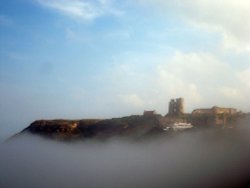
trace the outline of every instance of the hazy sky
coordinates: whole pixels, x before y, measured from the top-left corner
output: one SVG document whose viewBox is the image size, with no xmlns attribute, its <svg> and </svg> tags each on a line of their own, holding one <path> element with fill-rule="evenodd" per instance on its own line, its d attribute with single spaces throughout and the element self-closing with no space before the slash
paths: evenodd
<svg viewBox="0 0 250 188">
<path fill-rule="evenodd" d="M 142 113 L 144 109 L 154 109 L 162 114 L 166 114 L 169 99 L 181 96 L 185 98 L 186 112 L 198 107 L 210 107 L 214 105 L 234 107 L 246 111 L 250 111 L 249 95 L 250 91 L 250 0 L 94 0 L 0 0 L 0 97 L 0 138 L 4 138 L 24 128 L 35 119 L 52 118 L 116 117 Z"/>
</svg>

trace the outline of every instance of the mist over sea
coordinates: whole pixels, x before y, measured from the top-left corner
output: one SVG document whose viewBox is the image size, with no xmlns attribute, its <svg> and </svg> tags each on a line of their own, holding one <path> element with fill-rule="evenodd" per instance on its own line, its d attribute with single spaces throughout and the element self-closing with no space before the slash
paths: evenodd
<svg viewBox="0 0 250 188">
<path fill-rule="evenodd" d="M 137 141 L 121 138 L 113 138 L 104 142 L 93 140 L 69 143 L 60 142 L 26 134 L 20 137 L 4 143 L 0 144 L 0 188 L 45 188 L 104 187 L 114 187 L 118 188 L 139 187 L 246 187 L 250 179 L 250 127 L 249 121 L 245 121 L 238 128 L 232 129 L 209 129 L 190 131 L 170 136 L 164 136 L 152 138 L 145 140 Z"/>
</svg>

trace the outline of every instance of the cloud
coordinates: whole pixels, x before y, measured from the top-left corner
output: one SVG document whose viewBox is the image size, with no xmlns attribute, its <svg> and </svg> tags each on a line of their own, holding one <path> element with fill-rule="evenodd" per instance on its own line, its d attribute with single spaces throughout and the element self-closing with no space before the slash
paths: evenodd
<svg viewBox="0 0 250 188">
<path fill-rule="evenodd" d="M 52 0 L 39 0 L 38 2 L 45 6 L 56 10 L 70 16 L 77 17 L 81 18 L 85 20 L 91 20 L 97 17 L 101 14 L 102 14 L 100 10 L 92 4 L 88 2 L 76 0 L 68 1 L 70 0 L 56 0 L 58 1 Z"/>
<path fill-rule="evenodd" d="M 237 52 L 248 52 L 250 41 L 249 36 L 250 30 L 248 22 L 250 15 L 250 5 L 249 1 L 243 0 L 230 0 L 226 1 L 206 0 L 181 1 L 179 0 L 172 1 L 166 0 L 137 0 L 140 4 L 149 5 L 150 10 L 155 6 L 158 10 L 162 10 L 169 20 L 180 21 L 184 21 L 184 27 L 176 26 L 167 30 L 164 30 L 160 36 L 156 26 L 152 31 L 146 28 L 144 33 L 149 33 L 147 38 L 141 43 L 143 45 L 138 54 L 136 47 L 131 49 L 130 53 L 126 53 L 126 49 L 122 49 L 123 52 L 114 52 L 114 65 L 103 73 L 97 77 L 103 80 L 99 83 L 101 92 L 105 92 L 105 99 L 101 98 L 100 100 L 106 100 L 104 106 L 117 100 L 116 106 L 129 107 L 136 109 L 141 108 L 141 110 L 152 108 L 164 113 L 167 111 L 167 104 L 169 99 L 173 97 L 185 97 L 188 112 L 195 107 L 232 104 L 238 108 L 249 109 L 245 103 L 246 98 L 249 85 L 249 72 L 246 70 L 241 70 L 238 66 L 227 63 L 224 56 L 217 51 L 218 46 Z M 116 15 L 114 5 L 119 1 L 101 0 L 97 1 L 79 0 L 39 0 L 40 4 L 67 15 L 88 21 L 94 20 L 99 17 L 109 14 Z M 201 52 L 204 48 L 190 52 L 190 48 L 186 49 L 173 49 L 175 46 L 168 47 L 165 42 L 156 43 L 160 46 L 165 46 L 164 50 L 156 52 L 154 42 L 166 37 L 164 36 L 170 32 L 175 33 L 179 31 L 181 36 L 184 28 L 195 34 L 197 27 L 205 32 L 206 37 L 212 32 L 212 37 L 221 36 L 221 43 L 217 43 L 213 44 L 215 53 Z M 117 33 L 111 32 L 106 33 L 102 31 L 104 33 L 102 37 L 111 41 L 117 38 L 132 39 L 132 29 L 127 29 L 119 28 Z M 77 41 L 82 40 L 82 30 L 76 30 L 68 27 L 66 30 L 67 39 Z M 232 62 L 236 56 L 230 54 L 226 54 L 227 58 Z M 101 38 L 98 33 L 93 33 L 93 38 Z M 143 53 L 144 49 L 149 46 L 150 51 Z M 172 53 L 172 51 L 178 51 L 172 55 L 164 55 Z M 192 27 L 186 27 L 185 23 L 189 24 Z M 140 43 L 139 39 L 136 43 Z M 106 89 L 102 89 L 104 85 Z M 153 40 L 146 40 L 152 38 Z"/>
<path fill-rule="evenodd" d="M 249 70 L 245 70 L 235 69 L 235 67 L 211 53 L 197 52 L 186 53 L 181 51 L 177 51 L 172 55 L 164 55 L 153 58 L 156 54 L 137 54 L 134 61 L 133 54 L 121 56 L 115 59 L 121 64 L 111 67 L 104 80 L 108 83 L 101 83 L 108 86 L 106 89 L 112 90 L 113 100 L 119 95 L 119 100 L 123 102 L 118 105 L 126 104 L 130 107 L 130 111 L 136 109 L 142 111 L 146 109 L 154 109 L 163 114 L 167 113 L 168 102 L 171 98 L 180 97 L 184 97 L 185 100 L 186 112 L 191 112 L 194 108 L 203 107 L 211 107 L 215 105 L 222 106 L 230 106 L 245 111 L 249 111 L 249 104 L 246 103 L 249 91 L 250 75 Z M 120 93 L 126 93 L 123 95 Z"/>
<path fill-rule="evenodd" d="M 145 4 L 153 5 L 162 11 L 170 16 L 181 19 L 195 27 L 199 27 L 206 30 L 210 32 L 217 32 L 221 34 L 223 42 L 222 46 L 226 49 L 232 49 L 238 51 L 236 52 L 249 51 L 250 49 L 250 26 L 249 22 L 250 14 L 250 2 L 247 0 L 229 0 L 225 1 L 209 0 L 204 0 L 202 1 L 198 0 L 188 1 L 186 0 L 182 1 L 178 0 L 174 1 L 156 0 L 147 0 L 143 1 L 139 0 L 140 3 Z"/>
<path fill-rule="evenodd" d="M 53 9 L 64 14 L 72 17 L 81 19 L 86 21 L 90 21 L 95 19 L 106 14 L 118 15 L 122 14 L 122 11 L 116 10 L 112 5 L 111 1 L 107 0 L 92 0 L 94 1 L 86 0 L 37 0 L 40 4 L 51 9 Z"/>
<path fill-rule="evenodd" d="M 190 53 L 177 52 L 174 56 L 166 59 L 163 63 L 159 64 L 157 69 L 158 73 L 157 82 L 160 89 L 161 87 L 163 93 L 177 97 L 178 96 L 183 96 L 186 100 L 186 104 L 189 110 L 193 109 L 195 107 L 211 107 L 212 105 L 227 106 L 231 106 L 245 111 L 249 111 L 249 106 L 248 97 L 250 90 L 250 69 L 246 69 L 240 70 L 240 68 L 237 69 L 232 65 L 220 59 L 213 54 L 209 53 L 200 53 L 202 52 Z"/>
<path fill-rule="evenodd" d="M 185 98 L 187 103 L 187 110 L 191 111 L 194 106 L 209 105 L 205 103 L 216 103 L 218 99 L 215 102 L 213 97 L 210 96 L 216 96 L 216 90 L 226 83 L 228 79 L 231 72 L 230 68 L 224 63 L 220 61 L 211 54 L 207 53 L 189 53 L 177 52 L 171 57 L 167 58 L 157 66 L 157 70 L 155 76 L 157 85 L 161 92 L 171 97 L 176 97 L 180 96 Z M 228 74 L 222 72 L 222 70 L 227 70 Z"/>
<path fill-rule="evenodd" d="M 237 100 L 243 97 L 239 89 L 237 88 L 230 87 L 224 86 L 220 89 L 220 91 L 222 95 L 223 96 L 227 98 L 235 100 L 235 99 Z"/>
<path fill-rule="evenodd" d="M 240 82 L 245 85 L 246 88 L 250 89 L 250 69 L 247 69 L 242 71 L 237 73 L 237 76 Z"/>
<path fill-rule="evenodd" d="M 126 95 L 120 95 L 118 96 L 121 101 L 126 105 L 132 106 L 135 107 L 142 107 L 144 103 L 142 99 L 136 94 L 128 94 Z"/>
</svg>

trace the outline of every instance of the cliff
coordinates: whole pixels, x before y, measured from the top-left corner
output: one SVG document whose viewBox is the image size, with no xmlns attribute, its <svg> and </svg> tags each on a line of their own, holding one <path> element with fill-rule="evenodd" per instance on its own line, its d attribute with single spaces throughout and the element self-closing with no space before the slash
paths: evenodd
<svg viewBox="0 0 250 188">
<path fill-rule="evenodd" d="M 38 135 L 58 140 L 73 140 L 91 138 L 95 138 L 102 139 L 109 138 L 115 136 L 123 136 L 136 138 L 140 138 L 147 135 L 151 135 L 157 133 L 163 132 L 160 126 L 160 123 L 157 117 L 131 116 L 127 116 L 129 117 L 115 118 L 103 120 L 94 119 L 72 120 L 37 120 L 32 123 L 19 134 L 27 133 L 31 133 L 35 135 Z"/>
<path fill-rule="evenodd" d="M 244 115 L 238 116 L 230 119 L 231 115 L 227 117 L 227 126 L 215 126 L 215 124 L 212 126 L 206 126 L 208 121 L 205 115 L 200 115 L 195 118 L 189 115 L 178 117 L 163 117 L 159 115 L 146 115 L 141 116 L 137 115 L 118 118 L 107 119 L 103 120 L 99 119 L 66 120 L 61 119 L 59 120 L 39 120 L 35 121 L 22 131 L 13 137 L 26 133 L 30 133 L 34 135 L 37 135 L 52 139 L 59 140 L 67 141 L 74 140 L 80 140 L 92 138 L 103 139 L 110 138 L 116 136 L 120 136 L 128 138 L 136 138 L 134 139 L 142 138 L 157 134 L 171 134 L 179 130 L 183 131 L 184 130 L 188 131 L 188 129 L 177 129 L 172 125 L 176 122 L 182 122 L 186 123 L 191 121 L 193 123 L 196 119 L 194 126 L 196 128 L 230 128 L 237 127 L 241 121 L 250 116 L 246 114 Z M 190 129 L 191 131 L 196 129 Z"/>
</svg>

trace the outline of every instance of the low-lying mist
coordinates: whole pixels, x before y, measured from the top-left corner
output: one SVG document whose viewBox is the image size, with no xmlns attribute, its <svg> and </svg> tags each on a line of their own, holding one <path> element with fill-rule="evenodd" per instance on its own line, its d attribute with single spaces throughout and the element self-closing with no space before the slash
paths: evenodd
<svg viewBox="0 0 250 188">
<path fill-rule="evenodd" d="M 139 187 L 226 187 L 242 187 L 246 186 L 250 179 L 250 129 L 242 127 L 237 129 L 209 130 L 190 131 L 170 136 L 164 136 L 138 141 L 116 138 L 104 142 L 91 140 L 81 142 L 67 143 L 44 139 L 37 136 L 25 135 L 5 143 L 0 146 L 0 188 L 45 188 L 94 187 L 114 187 L 118 188 Z"/>
</svg>

